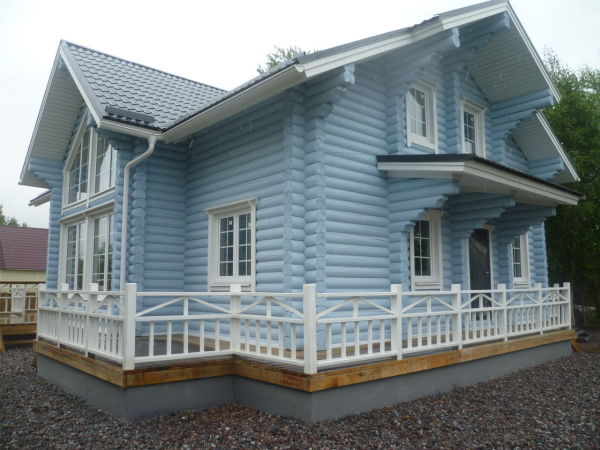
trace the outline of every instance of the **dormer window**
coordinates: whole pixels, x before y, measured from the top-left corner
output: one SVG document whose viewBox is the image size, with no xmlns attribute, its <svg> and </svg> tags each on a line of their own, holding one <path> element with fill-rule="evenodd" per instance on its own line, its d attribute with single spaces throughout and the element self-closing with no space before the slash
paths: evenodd
<svg viewBox="0 0 600 450">
<path fill-rule="evenodd" d="M 411 146 L 415 144 L 435 150 L 436 146 L 436 121 L 435 112 L 436 108 L 435 95 L 435 85 L 422 81 L 415 84 L 409 88 L 406 98 L 407 118 L 407 146 Z"/>
<path fill-rule="evenodd" d="M 484 113 L 484 108 L 477 104 L 468 100 L 464 100 L 462 103 L 462 129 L 463 153 L 471 153 L 483 158 L 485 157 L 485 136 Z"/>
<path fill-rule="evenodd" d="M 82 125 L 65 164 L 65 189 L 64 206 L 70 206 L 76 204 L 96 195 L 104 193 L 115 186 L 117 156 L 117 152 L 106 138 L 98 134 L 95 129 Z"/>
</svg>

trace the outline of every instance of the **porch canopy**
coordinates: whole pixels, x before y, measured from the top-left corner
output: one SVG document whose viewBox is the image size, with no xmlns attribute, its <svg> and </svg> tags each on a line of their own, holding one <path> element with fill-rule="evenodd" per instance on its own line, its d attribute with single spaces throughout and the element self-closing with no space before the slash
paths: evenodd
<svg viewBox="0 0 600 450">
<path fill-rule="evenodd" d="M 391 177 L 414 178 L 439 178 L 453 179 L 458 183 L 461 192 L 470 192 L 504 194 L 513 196 L 517 203 L 548 205 L 576 205 L 583 195 L 578 192 L 563 186 L 525 173 L 471 154 L 432 154 L 428 155 L 377 155 L 377 167 Z"/>
</svg>

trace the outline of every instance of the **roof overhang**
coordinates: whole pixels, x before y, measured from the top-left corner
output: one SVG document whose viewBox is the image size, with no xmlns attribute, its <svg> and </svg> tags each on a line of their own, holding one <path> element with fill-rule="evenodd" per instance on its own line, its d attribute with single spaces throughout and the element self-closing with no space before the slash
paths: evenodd
<svg viewBox="0 0 600 450">
<path fill-rule="evenodd" d="M 414 178 L 446 178 L 456 180 L 462 192 L 472 192 L 504 194 L 513 196 L 518 203 L 553 205 L 561 204 L 566 205 L 576 205 L 582 197 L 580 193 L 560 185 L 529 175 L 508 167 L 486 160 L 470 154 L 454 154 L 450 155 L 382 155 L 377 157 L 377 167 L 391 177 Z"/>
<path fill-rule="evenodd" d="M 508 50 L 510 66 L 503 62 L 503 82 L 499 83 L 493 76 L 498 76 L 492 62 L 485 60 L 485 55 L 475 57 L 470 68 L 473 76 L 484 92 L 493 101 L 501 101 L 522 94 L 525 84 L 532 93 L 549 88 L 556 100 L 560 97 L 534 48 L 508 2 L 504 0 L 494 0 L 440 14 L 418 25 L 390 32 L 300 57 L 264 78 L 259 78 L 231 91 L 221 99 L 168 129 L 163 131 L 128 124 L 105 118 L 101 106 L 87 82 L 63 47 L 59 46 L 58 51 L 21 175 L 21 184 L 38 187 L 48 188 L 46 183 L 28 170 L 31 156 L 54 161 L 61 161 L 69 141 L 74 123 L 81 106 L 84 102 L 99 128 L 118 132 L 142 138 L 155 136 L 157 140 L 168 143 L 181 141 L 219 121 L 231 117 L 308 80 L 331 70 L 386 54 L 423 40 L 441 32 L 466 25 L 502 13 L 508 14 L 514 26 L 510 30 L 499 33 L 498 41 L 492 41 L 489 47 L 496 45 Z M 517 66 L 535 72 L 528 83 L 509 81 Z M 58 70 L 62 60 L 67 70 Z M 56 114 L 57 107 L 65 109 Z"/>
<path fill-rule="evenodd" d="M 33 206 L 37 207 L 42 205 L 50 201 L 51 197 L 51 192 L 52 191 L 48 190 L 41 193 L 41 194 L 30 200 L 28 206 Z"/>
<path fill-rule="evenodd" d="M 567 183 L 581 181 L 573 165 L 544 115 L 538 111 L 534 116 L 520 123 L 519 125 L 512 133 L 513 138 L 522 150 L 528 161 L 537 161 L 557 157 L 561 158 L 564 164 L 565 170 L 562 171 L 552 180 L 558 183 Z"/>
</svg>

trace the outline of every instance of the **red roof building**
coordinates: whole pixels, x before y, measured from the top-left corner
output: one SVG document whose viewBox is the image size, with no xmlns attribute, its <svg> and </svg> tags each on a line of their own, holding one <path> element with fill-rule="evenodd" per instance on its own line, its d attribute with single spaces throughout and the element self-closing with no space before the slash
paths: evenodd
<svg viewBox="0 0 600 450">
<path fill-rule="evenodd" d="M 40 228 L 20 227 L 0 226 L 0 271 L 7 275 L 6 271 L 32 271 L 45 272 L 46 268 L 48 234 L 48 230 Z M 4 276 L 0 276 L 1 281 L 29 281 L 25 279 L 19 280 L 9 280 Z"/>
</svg>

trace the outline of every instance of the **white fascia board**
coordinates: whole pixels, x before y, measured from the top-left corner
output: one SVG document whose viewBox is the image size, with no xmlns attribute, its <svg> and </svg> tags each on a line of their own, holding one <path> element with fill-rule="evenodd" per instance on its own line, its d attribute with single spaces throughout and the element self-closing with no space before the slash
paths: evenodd
<svg viewBox="0 0 600 450">
<path fill-rule="evenodd" d="M 96 109 L 97 105 L 90 99 L 86 90 L 84 89 L 81 81 L 74 70 L 72 65 L 68 57 L 65 53 L 61 44 L 59 47 L 59 53 L 61 57 L 63 62 L 67 68 L 81 95 L 88 109 L 91 113 L 96 123 L 99 124 L 101 120 L 102 113 Z"/>
<path fill-rule="evenodd" d="M 306 75 L 303 71 L 302 66 L 294 65 L 244 90 L 196 115 L 163 133 L 160 139 L 168 143 L 179 141 L 202 129 L 230 116 L 240 112 L 290 88 L 301 83 L 307 79 Z"/>
<path fill-rule="evenodd" d="M 484 182 L 497 184 L 513 190 L 520 190 L 537 195 L 561 204 L 576 205 L 579 200 L 579 196 L 531 179 L 499 169 L 477 161 L 469 161 L 465 162 L 440 162 L 398 163 L 390 162 L 377 164 L 378 169 L 387 172 L 391 176 L 414 178 L 453 178 L 459 180 L 461 176 L 469 176 L 480 179 Z"/>
<path fill-rule="evenodd" d="M 552 142 L 557 152 L 562 159 L 565 165 L 566 169 L 571 176 L 574 181 L 580 181 L 580 178 L 577 173 L 560 142 L 554 133 L 550 125 L 545 117 L 542 112 L 537 112 L 536 117 L 539 122 L 544 129 L 547 134 Z"/>
<path fill-rule="evenodd" d="M 444 17 L 441 18 L 443 29 L 448 29 L 462 26 L 466 24 L 486 18 L 503 12 L 508 11 L 509 3 L 506 2 L 502 3 L 498 3 L 476 9 L 465 13 Z"/>
<path fill-rule="evenodd" d="M 381 54 L 389 52 L 414 43 L 443 31 L 440 23 L 436 21 L 434 22 L 415 27 L 398 36 L 380 41 L 367 44 L 362 46 L 305 63 L 302 65 L 308 79 L 344 65 L 371 58 Z"/>
<path fill-rule="evenodd" d="M 470 161 L 465 163 L 463 173 L 480 178 L 489 182 L 494 182 L 509 187 L 529 192 L 558 202 L 564 204 L 573 205 L 577 205 L 580 197 L 575 194 L 571 194 L 562 190 L 543 183 L 538 182 L 529 178 L 506 172 L 498 168 L 492 167 L 476 161 Z"/>
</svg>

